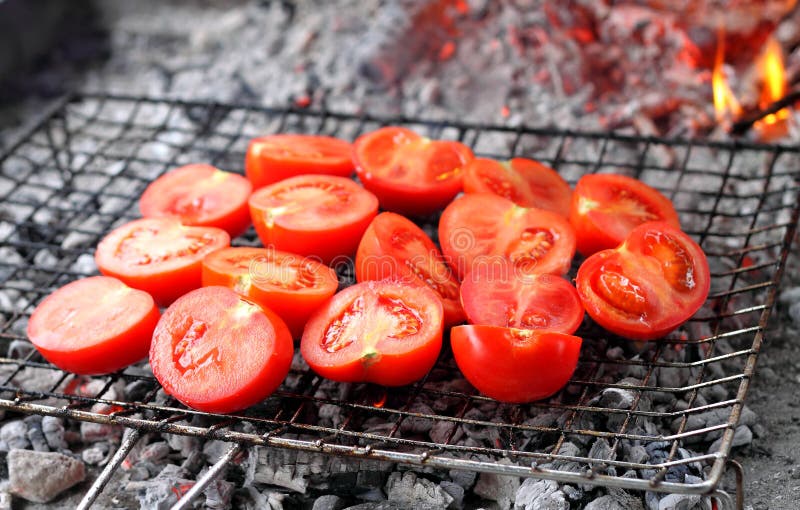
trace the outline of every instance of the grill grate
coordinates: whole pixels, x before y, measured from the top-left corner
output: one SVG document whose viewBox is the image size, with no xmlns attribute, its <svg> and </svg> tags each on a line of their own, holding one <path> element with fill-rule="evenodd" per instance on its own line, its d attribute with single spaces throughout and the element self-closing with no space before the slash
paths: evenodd
<svg viewBox="0 0 800 510">
<path fill-rule="evenodd" d="M 671 140 L 603 134 L 352 115 L 134 97 L 85 94 L 66 97 L 0 157 L 0 352 L 10 352 L 0 360 L 0 408 L 99 423 L 114 423 L 134 430 L 91 492 L 93 499 L 142 431 L 170 432 L 251 445 L 262 445 L 451 469 L 460 469 L 663 492 L 710 493 L 719 485 L 799 217 L 800 148 L 786 146 Z M 634 344 L 610 336 L 587 321 L 578 333 L 585 339 L 579 368 L 568 387 L 553 399 L 524 406 L 500 405 L 475 393 L 461 378 L 447 351 L 426 379 L 409 387 L 386 391 L 370 385 L 338 385 L 319 379 L 297 360 L 286 384 L 264 403 L 232 417 L 191 411 L 163 394 L 154 379 L 140 365 L 106 377 L 79 378 L 54 368 L 26 347 L 25 324 L 35 305 L 54 289 L 74 279 L 96 273 L 91 258 L 95 245 L 108 230 L 137 216 L 137 199 L 150 180 L 175 166 L 199 161 L 240 172 L 248 139 L 271 132 L 323 133 L 349 139 L 388 123 L 404 125 L 434 138 L 457 139 L 473 147 L 478 155 L 501 158 L 522 154 L 548 162 L 573 184 L 584 173 L 602 171 L 628 173 L 654 186 L 674 200 L 686 231 L 699 241 L 708 255 L 713 274 L 712 291 L 704 308 L 683 328 L 664 340 Z M 678 469 L 699 463 L 707 468 L 705 483 L 687 483 L 672 476 Z M 683 448 L 714 437 L 722 438 L 710 452 L 696 455 Z M 633 461 L 627 451 L 634 445 L 663 454 Z M 258 242 L 252 230 L 234 244 L 254 245 Z M 711 425 L 698 419 L 713 412 L 723 420 Z M 241 450 L 236 446 L 222 460 L 228 462 Z M 344 283 L 353 277 L 346 266 L 341 272 Z M 435 218 L 423 226 L 434 232 Z M 109 391 L 126 384 L 127 392 Z"/>
</svg>

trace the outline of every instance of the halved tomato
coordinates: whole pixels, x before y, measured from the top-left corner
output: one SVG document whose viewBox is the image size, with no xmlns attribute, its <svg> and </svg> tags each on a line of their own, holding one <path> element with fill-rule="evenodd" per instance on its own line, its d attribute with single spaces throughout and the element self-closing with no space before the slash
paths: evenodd
<svg viewBox="0 0 800 510">
<path fill-rule="evenodd" d="M 235 237 L 243 233 L 251 223 L 247 202 L 252 190 L 250 182 L 242 176 L 220 170 L 208 164 L 193 164 L 178 168 L 158 178 L 147 187 L 140 199 L 140 209 L 143 217 L 177 217 L 184 225 L 197 226 L 210 226 L 220 228 L 228 232 L 231 237 Z"/>
<path fill-rule="evenodd" d="M 36 308 L 31 316 L 27 326 L 28 337 L 45 359 L 62 369 L 79 374 L 102 374 L 114 372 L 140 360 L 147 356 L 153 331 L 160 316 L 152 297 L 145 292 L 131 288 L 116 278 L 96 276 L 72 282 L 60 288 L 45 298 Z"/>
<path fill-rule="evenodd" d="M 443 328 L 441 302 L 433 291 L 424 287 L 414 287 L 394 282 L 376 282 L 370 281 L 351 286 L 338 293 L 312 316 L 305 329 L 301 343 L 301 354 L 312 369 L 322 377 L 341 382 L 371 382 L 387 386 L 399 386 L 409 384 L 421 378 L 434 366 L 441 349 Z"/>
<path fill-rule="evenodd" d="M 300 338 L 307 320 L 313 312 L 335 293 L 338 287 L 338 280 L 335 271 L 317 261 L 298 255 L 273 249 L 246 247 L 230 247 L 213 252 L 203 259 L 202 276 L 203 286 L 224 286 L 232 289 L 263 307 L 271 309 L 286 322 L 294 338 Z"/>
<path fill-rule="evenodd" d="M 482 158 L 476 158 L 467 165 L 464 175 L 464 193 L 492 193 L 508 199 L 521 207 L 533 207 L 555 212 L 565 217 L 569 216 L 572 192 L 568 183 L 554 170 L 537 161 L 524 158 L 514 158 L 505 162 Z"/>
<path fill-rule="evenodd" d="M 336 138 L 319 135 L 278 134 L 255 138 L 250 142 L 245 159 L 245 173 L 255 189 L 292 177 L 308 174 L 322 174 L 348 177 L 352 175 L 354 167 L 351 159 L 352 145 L 348 142 Z"/>
<path fill-rule="evenodd" d="M 559 391 L 569 380 L 577 366 L 582 340 L 578 337 L 555 332 L 486 326 L 459 326 L 452 329 L 450 338 L 455 360 L 461 371 L 470 383 L 482 393 L 497 400 L 512 403 L 525 403 L 545 398 Z"/>
<path fill-rule="evenodd" d="M 385 212 L 378 215 L 372 222 L 363 236 L 356 255 L 355 264 L 356 278 L 359 282 L 390 279 L 412 285 L 429 287 L 435 291 L 441 299 L 444 307 L 444 320 L 447 325 L 455 325 L 464 321 L 464 313 L 459 300 L 459 283 L 443 258 L 440 251 L 422 229 L 407 219 L 395 213 Z"/>
<path fill-rule="evenodd" d="M 623 337 L 638 340 L 649 340 L 661 337 L 673 330 L 690 318 L 704 303 L 710 288 L 710 275 L 707 260 L 702 250 L 689 236 L 666 222 L 649 222 L 636 227 L 618 248 L 595 253 L 582 264 L 577 275 L 577 289 L 586 311 L 596 322 L 609 331 Z"/>
<path fill-rule="evenodd" d="M 469 322 L 476 325 L 486 325 L 527 329 L 538 329 L 569 334 L 575 333 L 584 318 L 584 310 L 576 290 L 570 282 L 561 277 L 549 274 L 527 274 L 505 259 L 496 259 L 487 263 L 478 265 L 469 272 L 461 284 L 461 301 Z"/>
<path fill-rule="evenodd" d="M 95 261 L 102 274 L 118 278 L 131 287 L 149 292 L 159 305 L 166 306 L 182 295 L 201 286 L 201 260 L 210 252 L 229 246 L 231 237 L 223 230 L 212 227 L 195 227 L 182 225 L 176 218 L 146 218 L 127 223 L 115 229 L 100 242 L 95 253 Z"/>
<path fill-rule="evenodd" d="M 575 252 L 575 236 L 572 228 L 565 218 L 554 212 L 517 206 L 509 200 L 493 194 L 478 193 L 464 195 L 451 203 L 442 214 L 439 224 L 439 242 L 448 263 L 461 278 L 475 267 L 499 258 L 506 258 L 515 264 L 519 270 L 528 273 L 549 273 L 560 275 L 568 271 Z"/>
<path fill-rule="evenodd" d="M 264 309 L 227 288 L 215 286 L 195 290 L 178 299 L 165 311 L 154 332 L 150 352 L 150 363 L 154 375 L 166 392 L 190 407 L 206 412 L 227 413 L 243 409 L 259 402 L 268 396 L 283 382 L 289 371 L 294 350 L 290 333 L 283 321 L 272 311 Z"/>
<path fill-rule="evenodd" d="M 592 174 L 581 177 L 574 190 L 569 218 L 575 230 L 577 241 L 577 249 L 585 258 L 598 251 L 617 247 L 636 226 L 649 221 L 664 221 L 680 229 L 679 218 L 670 200 L 655 189 L 634 178 L 616 174 Z"/>
<path fill-rule="evenodd" d="M 427 215 L 442 209 L 462 190 L 463 169 L 473 158 L 472 152 L 466 145 L 452 141 L 436 141 L 425 138 L 408 129 L 397 127 L 385 127 L 359 137 L 354 144 L 353 158 L 357 173 L 364 186 L 377 196 L 383 209 L 409 215 Z"/>
<path fill-rule="evenodd" d="M 349 178 L 321 175 L 306 175 L 287 179 L 260 189 L 251 195 L 249 205 L 255 228 L 264 245 L 305 256 L 316 256 L 327 264 L 340 256 L 352 256 L 355 252 L 362 235 L 378 211 L 378 199 Z"/>
</svg>

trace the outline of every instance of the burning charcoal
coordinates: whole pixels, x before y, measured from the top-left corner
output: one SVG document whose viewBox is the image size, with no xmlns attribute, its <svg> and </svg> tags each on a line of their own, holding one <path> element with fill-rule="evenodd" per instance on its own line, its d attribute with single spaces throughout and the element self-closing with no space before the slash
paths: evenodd
<svg viewBox="0 0 800 510">
<path fill-rule="evenodd" d="M 167 464 L 155 478 L 145 481 L 131 481 L 126 484 L 125 489 L 129 491 L 137 491 L 137 497 L 142 508 L 153 509 L 163 509 L 168 508 L 177 502 L 179 496 L 184 494 L 194 485 L 194 481 L 185 478 L 185 472 L 179 467 L 172 464 Z"/>
<path fill-rule="evenodd" d="M 753 434 L 750 428 L 745 425 L 741 425 L 736 428 L 732 444 L 733 447 L 738 447 L 747 445 L 753 442 Z M 713 454 L 719 452 L 721 446 L 722 438 L 719 438 L 712 443 L 708 450 L 709 453 Z"/>
<path fill-rule="evenodd" d="M 27 417 L 23 420 L 28 426 L 27 437 L 31 445 L 35 451 L 40 451 L 45 452 L 50 451 L 50 449 L 43 432 L 42 427 L 42 417 L 37 415 L 32 415 Z"/>
<path fill-rule="evenodd" d="M 205 503 L 206 507 L 213 510 L 223 510 L 229 508 L 235 487 L 233 483 L 223 480 L 215 480 L 205 489 L 204 494 L 206 498 Z"/>
<path fill-rule="evenodd" d="M 615 460 L 611 458 L 612 454 L 611 446 L 609 444 L 607 440 L 603 438 L 598 438 L 592 446 L 589 452 L 588 456 L 591 458 L 601 460 Z"/>
<path fill-rule="evenodd" d="M 590 502 L 585 508 L 585 510 L 645 510 L 640 498 L 628 494 L 620 490 L 600 497 Z"/>
<path fill-rule="evenodd" d="M 140 459 L 158 463 L 163 460 L 170 452 L 170 447 L 166 441 L 158 441 L 147 445 L 143 448 L 140 454 Z"/>
<path fill-rule="evenodd" d="M 630 409 L 632 406 L 635 399 L 635 394 L 628 390 L 621 388 L 612 388 L 603 389 L 599 403 L 600 406 L 616 409 Z M 639 385 L 640 381 L 636 380 Z"/>
<path fill-rule="evenodd" d="M 0 428 L 0 444 L 3 446 L 5 451 L 10 451 L 14 449 L 26 449 L 30 447 L 30 443 L 27 434 L 28 426 L 23 420 L 16 420 L 7 423 Z"/>
<path fill-rule="evenodd" d="M 385 490 L 389 500 L 408 508 L 414 507 L 431 508 L 445 508 L 453 502 L 453 497 L 439 486 L 424 478 L 418 478 L 415 473 L 408 471 L 404 473 L 395 472 L 390 475 L 386 483 Z"/>
<path fill-rule="evenodd" d="M 432 441 L 441 444 L 445 443 L 450 437 L 452 435 L 451 442 L 458 442 L 464 434 L 463 429 L 454 423 L 446 421 L 436 421 L 431 428 L 429 432 L 429 435 Z"/>
<path fill-rule="evenodd" d="M 202 450 L 206 461 L 210 464 L 214 464 L 222 458 L 230 447 L 230 443 L 216 440 L 208 440 L 204 445 Z"/>
<path fill-rule="evenodd" d="M 658 510 L 711 510 L 712 507 L 708 501 L 708 498 L 698 495 L 669 494 L 660 500 L 658 506 Z"/>
<path fill-rule="evenodd" d="M 453 499 L 450 505 L 450 508 L 463 508 L 463 501 L 465 494 L 465 489 L 461 486 L 455 483 L 446 481 L 443 481 L 439 483 L 440 488 L 450 495 Z"/>
<path fill-rule="evenodd" d="M 296 466 L 297 452 L 293 451 L 257 447 L 250 449 L 245 470 L 245 486 L 255 483 L 268 484 L 286 488 L 299 493 L 305 493 L 309 483 L 308 479 L 298 475 L 295 468 Z M 338 459 L 332 458 L 329 472 L 339 471 L 334 469 L 333 463 Z"/>
<path fill-rule="evenodd" d="M 522 484 L 517 491 L 514 506 L 514 510 L 537 510 L 542 508 L 546 508 L 552 510 L 569 510 L 570 504 L 566 501 L 564 493 L 560 490 L 557 482 L 550 480 L 539 480 L 528 478 Z"/>
<path fill-rule="evenodd" d="M 103 442 L 98 442 L 89 448 L 85 449 L 81 454 L 82 459 L 86 464 L 93 465 L 102 465 L 107 462 L 111 448 L 109 442 L 101 441 Z"/>
<path fill-rule="evenodd" d="M 499 508 L 506 510 L 510 509 L 520 486 L 520 477 L 499 475 L 491 473 L 481 473 L 473 490 L 475 494 L 483 498 L 496 502 Z M 503 459 L 499 463 L 508 464 L 509 460 Z"/>
<path fill-rule="evenodd" d="M 85 476 L 85 467 L 83 462 L 60 453 L 30 451 L 14 449 L 8 453 L 8 463 L 10 478 L 10 492 L 32 502 L 43 503 L 51 501 L 64 491 L 84 480 Z"/>
<path fill-rule="evenodd" d="M 566 484 L 561 486 L 561 490 L 570 502 L 577 502 L 581 500 L 584 495 L 584 491 L 577 487 L 570 485 Z"/>
<path fill-rule="evenodd" d="M 151 476 L 151 474 L 147 467 L 142 463 L 138 463 L 131 468 L 128 475 L 128 479 L 131 481 L 141 481 L 148 480 Z"/>
<path fill-rule="evenodd" d="M 185 470 L 191 474 L 197 474 L 202 468 L 205 463 L 202 453 L 198 450 L 194 450 L 189 452 L 180 467 Z"/>
<path fill-rule="evenodd" d="M 286 495 L 282 493 L 273 491 L 268 493 L 267 500 L 269 510 L 284 510 L 284 505 L 283 503 L 286 498 Z"/>
<path fill-rule="evenodd" d="M 639 464 L 645 463 L 648 459 L 648 455 L 646 450 L 643 446 L 639 445 L 636 445 L 625 448 L 625 459 L 629 462 Z"/>
<path fill-rule="evenodd" d="M 87 443 L 91 443 L 97 441 L 105 440 L 113 442 L 118 442 L 123 430 L 121 426 L 109 424 L 86 422 L 82 422 L 80 426 L 80 432 L 82 440 Z M 94 412 L 95 407 L 99 405 L 97 404 L 91 407 Z"/>
<path fill-rule="evenodd" d="M 96 272 L 97 268 L 94 259 L 94 255 L 85 253 L 80 255 L 70 267 L 70 270 L 84 275 L 90 275 Z"/>
<path fill-rule="evenodd" d="M 64 438 L 64 434 L 65 430 L 63 424 L 63 420 L 59 418 L 50 416 L 46 416 L 42 418 L 42 431 L 51 450 L 61 450 L 67 448 L 67 444 Z"/>
<path fill-rule="evenodd" d="M 26 359 L 31 352 L 35 350 L 34 346 L 29 342 L 24 341 L 20 340 L 14 340 L 9 344 L 8 351 L 8 357 L 14 359 Z"/>
<path fill-rule="evenodd" d="M 400 425 L 400 430 L 407 433 L 426 434 L 431 430 L 433 423 L 431 419 L 421 417 L 407 416 Z M 433 414 L 433 410 L 426 404 L 416 402 L 409 407 L 409 412 L 425 415 L 429 415 Z"/>
<path fill-rule="evenodd" d="M 341 498 L 335 495 L 324 495 L 317 498 L 313 503 L 312 510 L 342 510 L 346 506 L 346 502 Z"/>
<path fill-rule="evenodd" d="M 477 473 L 472 471 L 450 470 L 448 473 L 452 481 L 462 487 L 466 490 L 469 490 L 475 483 L 477 477 Z"/>
</svg>

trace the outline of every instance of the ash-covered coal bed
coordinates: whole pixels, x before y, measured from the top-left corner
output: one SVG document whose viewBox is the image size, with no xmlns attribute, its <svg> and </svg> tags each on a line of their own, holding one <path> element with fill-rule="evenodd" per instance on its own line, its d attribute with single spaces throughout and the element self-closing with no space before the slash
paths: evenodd
<svg viewBox="0 0 800 510">
<path fill-rule="evenodd" d="M 466 2 L 442 20 L 410 1 L 229 3 L 227 8 L 116 2 L 104 7 L 110 34 L 111 56 L 77 77 L 68 73 L 69 62 L 54 63 L 49 73 L 63 72 L 80 87 L 135 96 L 118 99 L 101 94 L 75 97 L 8 154 L 0 172 L 0 390 L 0 399 L 38 407 L 31 413 L 4 412 L 0 435 L 0 508 L 12 498 L 74 507 L 121 446 L 131 448 L 94 504 L 98 507 L 166 508 L 181 499 L 219 459 L 232 458 L 223 475 L 213 480 L 194 502 L 210 508 L 526 508 L 710 508 L 709 500 L 698 495 L 617 489 L 596 481 L 600 477 L 695 486 L 710 478 L 724 442 L 742 447 L 765 433 L 759 417 L 736 395 L 751 376 L 750 359 L 761 346 L 761 318 L 770 302 L 797 210 L 799 155 L 792 149 L 669 142 L 639 136 L 676 135 L 727 139 L 723 130 L 714 128 L 709 86 L 699 68 L 685 68 L 681 33 L 665 25 L 630 45 L 629 20 L 647 21 L 645 7 L 583 5 L 597 40 L 571 30 L 580 22 L 555 2 Z M 431 137 L 461 140 L 485 157 L 528 156 L 553 165 L 571 184 L 586 172 L 624 172 L 655 186 L 674 201 L 684 228 L 707 252 L 713 277 L 710 298 L 694 319 L 663 341 L 635 344 L 611 336 L 587 320 L 578 332 L 585 340 L 579 368 L 566 390 L 546 401 L 520 407 L 479 398 L 446 352 L 423 383 L 395 390 L 325 381 L 313 375 L 299 356 L 278 394 L 233 418 L 190 412 L 161 391 L 144 362 L 109 377 L 75 377 L 45 364 L 24 336 L 31 309 L 48 293 L 73 279 L 95 274 L 93 248 L 109 229 L 138 216 L 137 198 L 153 178 L 179 165 L 204 161 L 240 173 L 247 142 L 254 136 L 283 131 L 332 134 L 349 140 L 384 123 L 403 124 Z M 428 466 L 422 455 L 528 469 L 577 475 L 573 482 Z M 789 255 L 789 284 L 768 326 L 784 336 L 800 323 L 796 254 Z M 611 84 L 590 79 L 585 65 L 609 66 L 612 55 L 626 73 L 657 66 L 672 68 L 670 85 L 626 76 Z M 417 456 L 415 466 L 362 454 L 366 447 Z M 620 136 L 580 136 L 560 130 L 612 129 Z M 32 115 L 42 102 L 31 100 L 15 108 L 18 115 Z M 430 45 L 400 44 L 412 34 L 424 34 Z M 187 102 L 137 100 L 142 94 L 180 98 Z M 225 105 L 245 102 L 273 106 L 274 110 Z M 252 231 L 235 243 L 255 246 L 258 241 Z M 562 20 L 571 40 L 553 27 L 552 16 Z M 776 33 L 787 41 L 796 36 L 781 24 Z M 360 456 L 328 455 L 328 445 Z M 348 267 L 340 270 L 343 285 L 353 280 Z M 242 442 L 242 450 L 231 454 L 231 440 Z M 735 428 L 730 427 L 732 410 L 741 413 Z M 800 139 L 794 127 L 783 142 Z M 800 67 L 800 52 L 786 59 Z M 421 225 L 433 234 L 435 218 Z"/>
</svg>

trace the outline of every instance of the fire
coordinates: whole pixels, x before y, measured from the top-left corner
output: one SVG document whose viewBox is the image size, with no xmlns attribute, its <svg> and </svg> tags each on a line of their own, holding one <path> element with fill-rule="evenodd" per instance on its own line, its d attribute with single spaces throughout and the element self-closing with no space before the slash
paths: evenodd
<svg viewBox="0 0 800 510">
<path fill-rule="evenodd" d="M 758 68 L 763 81 L 759 103 L 759 108 L 766 108 L 772 103 L 782 98 L 786 92 L 786 74 L 784 65 L 782 49 L 779 43 L 773 38 L 769 38 L 765 45 L 764 50 L 759 60 Z M 769 126 L 789 117 L 789 112 L 786 107 L 773 114 L 768 115 L 761 121 Z"/>
<path fill-rule="evenodd" d="M 728 83 L 724 68 L 725 44 L 724 29 L 720 28 L 718 35 L 718 40 L 712 76 L 712 86 L 714 106 L 716 115 L 716 119 L 718 123 L 724 121 L 727 117 L 738 118 L 742 113 L 742 109 L 740 104 L 733 93 Z"/>
</svg>

